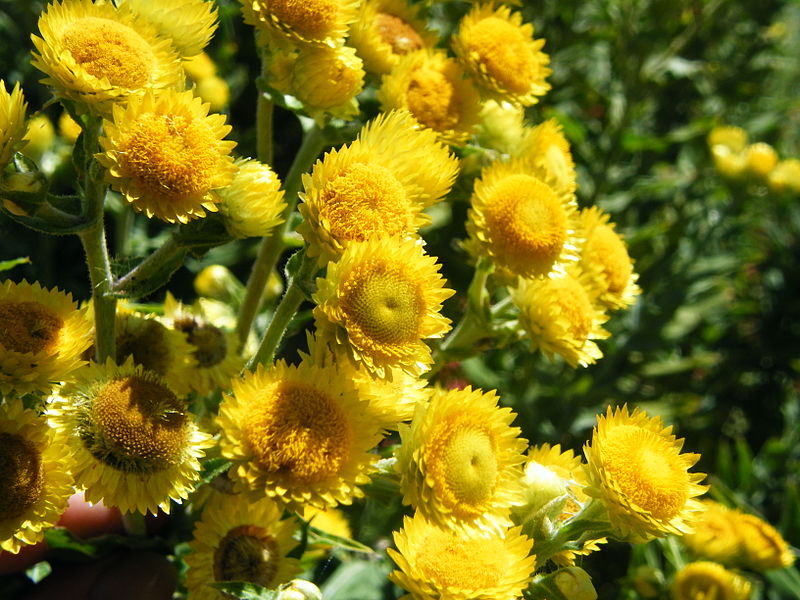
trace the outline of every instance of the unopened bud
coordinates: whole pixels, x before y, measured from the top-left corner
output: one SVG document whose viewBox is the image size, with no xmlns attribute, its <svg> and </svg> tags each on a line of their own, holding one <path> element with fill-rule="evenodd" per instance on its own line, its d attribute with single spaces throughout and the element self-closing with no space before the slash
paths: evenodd
<svg viewBox="0 0 800 600">
<path fill-rule="evenodd" d="M 286 586 L 279 591 L 276 600 L 322 600 L 322 594 L 318 587 L 309 581 L 300 579 L 294 579 Z"/>
</svg>

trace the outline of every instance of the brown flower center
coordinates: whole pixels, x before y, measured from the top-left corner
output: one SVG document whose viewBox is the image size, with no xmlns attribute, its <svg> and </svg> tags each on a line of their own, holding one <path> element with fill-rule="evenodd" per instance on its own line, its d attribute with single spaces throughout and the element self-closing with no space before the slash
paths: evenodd
<svg viewBox="0 0 800 600">
<path fill-rule="evenodd" d="M 42 493 L 42 477 L 39 454 L 35 447 L 27 440 L 18 435 L 2 432 L 0 436 L 0 523 L 20 516 L 35 503 Z"/>
<path fill-rule="evenodd" d="M 0 302 L 0 330 L 2 334 L 0 344 L 9 350 L 21 353 L 53 352 L 59 340 L 59 334 L 64 324 L 63 319 L 39 302 Z"/>
</svg>

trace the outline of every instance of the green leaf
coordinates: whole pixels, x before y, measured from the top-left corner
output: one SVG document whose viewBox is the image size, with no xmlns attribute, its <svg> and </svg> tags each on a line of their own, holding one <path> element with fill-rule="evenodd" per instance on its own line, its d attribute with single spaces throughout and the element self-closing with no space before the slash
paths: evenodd
<svg viewBox="0 0 800 600">
<path fill-rule="evenodd" d="M 337 536 L 316 528 L 312 525 L 309 525 L 309 539 L 311 543 L 322 543 L 346 550 L 361 553 L 374 554 L 375 552 L 372 548 L 354 540 L 348 538 Z"/>
<path fill-rule="evenodd" d="M 269 590 L 257 584 L 246 582 L 233 581 L 229 582 L 216 582 L 207 584 L 217 589 L 224 594 L 243 600 L 275 600 L 278 596 L 279 591 Z"/>
<path fill-rule="evenodd" d="M 0 261 L 0 272 L 6 271 L 12 269 L 12 268 L 21 264 L 29 264 L 30 262 L 29 257 L 20 257 L 22 258 L 13 259 L 5 261 Z"/>
<path fill-rule="evenodd" d="M 386 597 L 384 593 L 384 588 L 387 584 L 387 577 L 389 570 L 388 564 L 382 562 L 358 560 L 342 564 L 326 582 L 321 588 L 324 600 L 382 600 Z"/>
<path fill-rule="evenodd" d="M 90 557 L 94 557 L 99 556 L 98 547 L 94 544 L 83 541 L 77 538 L 65 528 L 61 527 L 54 527 L 45 531 L 44 537 L 51 551 L 68 551 L 75 552 Z"/>
<path fill-rule="evenodd" d="M 223 457 L 214 457 L 203 462 L 203 470 L 201 474 L 201 481 L 207 483 L 226 472 L 230 467 L 232 463 L 230 460 Z"/>
</svg>

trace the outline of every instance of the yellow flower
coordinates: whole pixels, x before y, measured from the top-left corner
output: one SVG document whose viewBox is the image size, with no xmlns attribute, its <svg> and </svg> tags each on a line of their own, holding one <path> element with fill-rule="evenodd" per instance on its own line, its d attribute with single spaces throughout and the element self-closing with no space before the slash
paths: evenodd
<svg viewBox="0 0 800 600">
<path fill-rule="evenodd" d="M 738 563 L 742 541 L 737 521 L 741 513 L 711 500 L 705 499 L 700 502 L 704 508 L 700 517 L 693 525 L 694 531 L 685 533 L 681 540 L 692 552 L 696 556 L 730 566 L 734 566 Z"/>
<path fill-rule="evenodd" d="M 733 572 L 727 570 L 722 566 L 713 562 L 702 561 L 689 563 L 680 569 L 675 575 L 671 588 L 671 596 L 673 600 L 746 600 L 750 597 L 751 585 L 747 579 Z"/>
<path fill-rule="evenodd" d="M 207 53 L 202 52 L 187 58 L 183 62 L 184 70 L 187 76 L 196 82 L 213 77 L 217 74 L 217 69 L 216 65 Z"/>
<path fill-rule="evenodd" d="M 723 146 L 734 152 L 742 152 L 745 148 L 748 142 L 748 134 L 742 129 L 735 126 L 717 126 L 712 129 L 708 136 L 708 144 L 712 149 L 716 146 Z"/>
<path fill-rule="evenodd" d="M 171 223 L 178 221 L 183 223 L 206 214 L 204 209 L 215 212 L 218 199 L 215 190 L 231 183 L 236 170 L 230 153 L 236 142 L 222 140 L 231 129 L 221 114 L 208 114 L 208 106 L 189 92 L 165 92 L 158 96 L 149 93 L 128 103 L 127 107 L 114 106 L 113 122 L 104 121 L 105 136 L 99 139 L 104 152 L 97 155 L 97 160 L 107 168 L 107 180 L 136 210 Z"/>
<path fill-rule="evenodd" d="M 25 115 L 27 106 L 20 84 L 16 83 L 10 95 L 7 91 L 4 80 L 0 79 L 0 174 L 16 152 L 21 147 L 26 131 Z"/>
<path fill-rule="evenodd" d="M 115 102 L 151 89 L 179 88 L 183 86 L 184 76 L 177 51 L 170 40 L 159 36 L 156 29 L 123 5 L 118 9 L 111 2 L 95 3 L 91 0 L 54 0 L 40 17 L 38 25 L 41 36 L 31 36 L 38 52 L 33 55 L 32 64 L 48 76 L 42 81 L 55 88 L 58 95 L 77 102 L 98 113 L 109 114 Z"/>
<path fill-rule="evenodd" d="M 426 29 L 426 23 L 418 14 L 418 8 L 412 6 L 405 0 L 365 0 L 362 4 L 357 21 L 351 25 L 348 43 L 354 47 L 363 60 L 365 69 L 371 74 L 380 75 L 387 74 L 404 54 L 424 48 L 433 48 L 438 40 L 435 33 Z"/>
<path fill-rule="evenodd" d="M 239 159 L 235 162 L 238 169 L 230 185 L 217 191 L 220 199 L 219 209 L 229 233 L 236 238 L 255 237 L 265 236 L 275 227 L 284 221 L 282 214 L 286 204 L 280 180 L 270 167 L 253 159 Z"/>
<path fill-rule="evenodd" d="M 768 186 L 772 191 L 780 193 L 791 193 L 800 195 L 800 159 L 791 158 L 789 159 L 781 160 L 768 175 Z"/>
<path fill-rule="evenodd" d="M 413 240 L 400 241 L 397 237 L 350 244 L 337 263 L 329 263 L 326 278 L 318 278 L 314 314 L 320 329 L 331 328 L 335 339 L 348 347 L 352 358 L 383 378 L 389 368 L 400 368 L 412 375 L 418 375 L 427 370 L 432 361 L 430 348 L 424 343 L 425 339 L 442 337 L 450 328 L 450 321 L 440 314 L 442 302 L 453 294 L 452 290 L 445 288 L 436 259 L 425 254 L 421 244 Z"/>
<path fill-rule="evenodd" d="M 411 505 L 430 522 L 444 528 L 498 533 L 511 524 L 510 510 L 523 502 L 520 465 L 524 462 L 523 453 L 527 445 L 526 440 L 519 438 L 520 429 L 510 425 L 516 415 L 508 408 L 498 407 L 498 396 L 492 391 L 486 393 L 468 386 L 464 389 L 434 392 L 429 405 L 418 405 L 411 425 L 400 427 L 401 445 L 397 452 L 397 469 L 400 473 L 403 502 Z"/>
<path fill-rule="evenodd" d="M 230 89 L 225 79 L 217 76 L 211 76 L 198 81 L 193 90 L 195 95 L 208 103 L 212 111 L 221 111 L 228 105 L 230 98 Z"/>
<path fill-rule="evenodd" d="M 333 49 L 325 47 L 301 48 L 298 56 L 292 67 L 290 89 L 292 94 L 303 103 L 306 112 L 319 122 L 323 122 L 326 116 L 332 116 L 344 119 L 351 119 L 359 113 L 359 106 L 356 97 L 363 89 L 365 75 L 361 59 L 356 54 L 354 48 L 342 46 Z"/>
<path fill-rule="evenodd" d="M 199 460 L 213 443 L 211 436 L 198 430 L 192 420 L 186 403 L 157 375 L 128 360 L 121 367 L 109 359 L 104 365 L 92 364 L 79 372 L 76 382 L 61 387 L 49 410 L 53 424 L 65 438 L 68 451 L 73 454 L 75 479 L 85 486 L 86 501 L 95 503 L 101 500 L 108 506 L 117 506 L 123 512 L 156 513 L 159 508 L 169 514 L 171 500 L 179 502 L 192 492 L 201 468 Z"/>
<path fill-rule="evenodd" d="M 242 10 L 245 22 L 256 27 L 279 35 L 293 41 L 312 45 L 334 47 L 342 45 L 347 34 L 349 24 L 356 20 L 360 0 L 241 0 Z"/>
<path fill-rule="evenodd" d="M 489 100 L 483 103 L 480 114 L 480 118 L 476 133 L 476 139 L 481 146 L 492 149 L 507 155 L 516 155 L 522 147 L 527 135 L 524 124 L 525 118 L 523 107 L 505 102 L 497 102 L 493 100 Z"/>
<path fill-rule="evenodd" d="M 25 409 L 20 399 L 7 399 L 0 406 L 0 550 L 16 554 L 25 545 L 34 544 L 42 540 L 46 529 L 54 525 L 66 508 L 68 499 L 73 492 L 73 480 L 70 474 L 70 465 L 61 446 L 44 418 L 39 416 L 32 410 Z"/>
<path fill-rule="evenodd" d="M 778 156 L 773 147 L 768 144 L 760 142 L 749 145 L 743 151 L 746 169 L 752 174 L 761 178 L 766 178 L 778 163 Z"/>
<path fill-rule="evenodd" d="M 190 597 L 196 600 L 223 600 L 230 597 L 208 584 L 226 581 L 240 581 L 258 584 L 268 589 L 276 589 L 279 585 L 287 582 L 301 570 L 297 559 L 287 556 L 299 543 L 292 537 L 299 524 L 295 518 L 281 519 L 281 510 L 270 498 L 262 498 L 254 502 L 250 499 L 241 495 L 215 494 L 203 510 L 202 516 L 195 526 L 193 541 L 188 545 L 191 551 L 186 557 L 187 569 L 187 586 Z"/>
<path fill-rule="evenodd" d="M 389 579 L 410 593 L 415 600 L 439 600 L 506 599 L 519 598 L 530 582 L 535 568 L 535 556 L 529 555 L 534 541 L 520 534 L 520 528 L 514 528 L 488 537 L 442 529 L 430 523 L 417 513 L 413 518 L 405 517 L 403 529 L 394 532 L 395 550 L 390 548 L 386 551 L 400 569 L 392 572 Z"/>
<path fill-rule="evenodd" d="M 57 382 L 69 380 L 76 369 L 85 364 L 80 355 L 92 344 L 92 325 L 84 310 L 79 310 L 71 295 L 55 289 L 49 290 L 42 288 L 37 281 L 30 285 L 25 281 L 18 283 L 8 280 L 0 284 L 0 329 L 3 333 L 0 343 L 0 392 L 23 394 L 35 391 L 49 392 Z"/>
<path fill-rule="evenodd" d="M 580 220 L 585 241 L 581 254 L 580 265 L 583 272 L 582 277 L 592 300 L 604 308 L 615 310 L 633 306 L 641 290 L 637 284 L 638 274 L 633 271 L 633 262 L 629 255 L 623 237 L 614 230 L 614 224 L 610 222 L 609 215 L 596 207 L 580 210 Z"/>
<path fill-rule="evenodd" d="M 692 525 L 702 513 L 703 505 L 695 498 L 706 491 L 707 487 L 698 484 L 705 478 L 705 473 L 690 473 L 689 469 L 701 458 L 698 454 L 681 453 L 683 439 L 676 439 L 671 426 L 665 428 L 659 416 L 651 418 L 637 408 L 629 414 L 627 406 L 613 410 L 609 406 L 605 416 L 600 415 L 590 443 L 584 446 L 589 483 L 584 489 L 585 493 L 600 500 L 607 509 L 611 525 L 620 539 L 637 542 L 672 534 L 681 535 L 692 530 Z"/>
<path fill-rule="evenodd" d="M 407 109 L 422 125 L 435 131 L 442 141 L 457 145 L 466 141 L 477 122 L 480 109 L 480 97 L 470 80 L 466 79 L 459 64 L 442 50 L 423 49 L 406 54 L 397 60 L 391 71 L 382 77 L 382 83 L 377 95 L 382 110 Z"/>
<path fill-rule="evenodd" d="M 183 57 L 190 57 L 199 54 L 209 43 L 217 27 L 217 12 L 214 2 L 203 0 L 162 0 L 156 3 L 149 0 L 125 0 L 126 4 L 136 13 L 155 26 L 162 37 L 169 38 Z"/>
<path fill-rule="evenodd" d="M 349 243 L 387 237 L 418 238 L 417 230 L 431 219 L 421 211 L 426 207 L 435 203 L 448 193 L 457 173 L 458 161 L 430 130 L 421 129 L 407 111 L 393 111 L 379 116 L 364 127 L 355 141 L 339 149 L 326 153 L 323 159 L 315 164 L 311 174 L 303 174 L 304 193 L 300 197 L 305 201 L 298 207 L 305 221 L 297 228 L 308 243 L 308 255 L 317 257 L 321 267 L 330 260 L 338 258 Z"/>
<path fill-rule="evenodd" d="M 578 261 L 580 242 L 577 232 L 578 228 L 577 205 L 574 194 L 558 190 L 555 182 L 547 171 L 524 160 L 512 160 L 508 162 L 496 161 L 482 171 L 480 179 L 475 181 L 467 225 L 470 240 L 465 244 L 473 255 L 490 257 L 502 278 L 511 281 L 517 278 L 543 277 L 553 272 L 563 272 L 565 264 Z"/>
<path fill-rule="evenodd" d="M 513 302 L 520 309 L 520 324 L 528 336 L 532 351 L 541 350 L 550 360 L 558 353 L 571 367 L 587 366 L 603 356 L 594 340 L 607 338 L 610 334 L 601 326 L 609 317 L 593 305 L 585 288 L 573 274 L 566 274 L 543 279 L 522 279 L 510 290 Z"/>
<path fill-rule="evenodd" d="M 40 114 L 28 120 L 27 129 L 24 140 L 24 145 L 20 148 L 20 152 L 39 161 L 43 154 L 52 148 L 55 137 L 55 129 L 48 116 L 44 114 Z"/>
<path fill-rule="evenodd" d="M 451 45 L 457 57 L 464 65 L 466 70 L 475 80 L 487 98 L 529 106 L 535 104 L 551 87 L 544 79 L 552 72 L 548 69 L 549 57 L 541 51 L 544 44 L 544 39 L 533 40 L 533 24 L 523 22 L 520 12 L 511 13 L 509 6 L 495 6 L 494 1 L 477 5 L 461 20 L 458 33 L 452 40 Z"/>
<path fill-rule="evenodd" d="M 549 119 L 532 128 L 527 130 L 517 155 L 530 160 L 534 164 L 550 174 L 553 187 L 559 191 L 570 194 L 574 193 L 577 187 L 575 167 L 569 144 L 564 135 L 560 124 L 554 119 Z"/>
<path fill-rule="evenodd" d="M 66 143 L 73 145 L 82 131 L 81 125 L 74 120 L 67 111 L 63 111 L 59 116 L 58 125 L 58 129 L 59 133 Z"/>
<path fill-rule="evenodd" d="M 323 507 L 351 503 L 353 498 L 364 496 L 358 486 L 367 482 L 378 456 L 367 452 L 380 440 L 380 425 L 366 409 L 368 404 L 360 399 L 354 385 L 332 367 L 319 367 L 303 362 L 296 366 L 288 366 L 281 360 L 267 370 L 261 367 L 232 382 L 233 394 L 224 396 L 217 423 L 222 432 L 221 453 L 235 463 L 230 472 L 238 490 L 246 490 L 253 497 L 269 496 L 284 503 L 293 511 L 307 505 Z"/>
<path fill-rule="evenodd" d="M 736 516 L 735 524 L 742 541 L 740 560 L 743 567 L 759 571 L 789 567 L 794 563 L 795 557 L 780 533 L 770 524 L 754 515 L 740 513 Z"/>
</svg>

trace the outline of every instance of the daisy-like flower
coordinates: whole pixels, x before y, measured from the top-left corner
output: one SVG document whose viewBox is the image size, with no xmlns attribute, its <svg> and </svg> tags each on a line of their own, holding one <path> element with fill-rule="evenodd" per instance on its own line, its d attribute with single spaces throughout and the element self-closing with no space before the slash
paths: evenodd
<svg viewBox="0 0 800 600">
<path fill-rule="evenodd" d="M 778 155 L 774 148 L 768 144 L 763 142 L 759 142 L 748 145 L 744 150 L 743 154 L 745 166 L 749 173 L 759 178 L 766 178 L 778 163 Z"/>
<path fill-rule="evenodd" d="M 56 0 L 41 14 L 38 25 L 41 36 L 31 36 L 38 52 L 33 55 L 32 64 L 48 76 L 42 81 L 53 87 L 60 96 L 80 103 L 101 114 L 108 114 L 115 102 L 151 89 L 176 89 L 184 85 L 184 76 L 178 53 L 170 40 L 159 36 L 155 27 L 134 14 L 125 4 L 118 8 L 110 2 L 95 3 L 91 0 Z"/>
<path fill-rule="evenodd" d="M 339 257 L 349 243 L 387 237 L 418 238 L 417 230 L 431 219 L 421 211 L 426 207 L 439 201 L 450 189 L 457 173 L 458 161 L 430 130 L 422 129 L 407 111 L 393 111 L 379 116 L 364 127 L 355 141 L 339 149 L 326 153 L 323 159 L 315 164 L 311 174 L 303 174 L 304 194 L 299 210 L 304 218 L 298 229 L 308 243 L 308 256 L 317 256 L 321 266 Z"/>
<path fill-rule="evenodd" d="M 518 156 L 529 159 L 538 167 L 542 168 L 551 175 L 551 181 L 557 190 L 571 194 L 575 192 L 577 186 L 575 166 L 569 144 L 564 135 L 560 124 L 554 119 L 549 119 L 532 128 L 527 130 L 524 138 L 521 142 L 521 148 L 518 152 Z"/>
<path fill-rule="evenodd" d="M 790 567 L 795 561 L 795 556 L 782 536 L 772 525 L 757 516 L 736 511 L 735 524 L 742 541 L 740 548 L 740 560 L 743 567 L 759 571 Z"/>
<path fill-rule="evenodd" d="M 607 338 L 610 334 L 601 326 L 609 317 L 592 304 L 590 296 L 579 279 L 569 273 L 544 279 L 522 279 L 511 291 L 512 300 L 520 311 L 520 324 L 526 333 L 533 351 L 540 350 L 551 360 L 557 353 L 572 367 L 589 365 L 603 356 L 594 340 Z"/>
<path fill-rule="evenodd" d="M 334 47 L 343 45 L 348 29 L 348 25 L 356 20 L 360 0 L 241 0 L 244 19 L 246 23 L 296 42 L 312 45 Z"/>
<path fill-rule="evenodd" d="M 585 239 L 581 254 L 580 266 L 583 273 L 582 277 L 587 283 L 586 288 L 594 302 L 607 309 L 615 310 L 632 306 L 641 292 L 637 284 L 638 274 L 633 271 L 633 262 L 628 253 L 626 245 L 621 235 L 616 232 L 608 214 L 596 207 L 580 210 L 581 230 Z"/>
<path fill-rule="evenodd" d="M 377 94 L 382 110 L 407 109 L 422 125 L 435 131 L 443 141 L 457 145 L 466 141 L 478 120 L 480 108 L 480 97 L 470 80 L 465 78 L 459 64 L 440 50 L 423 49 L 405 55 L 398 60 L 390 72 L 383 77 L 381 87 Z"/>
<path fill-rule="evenodd" d="M 253 497 L 270 496 L 295 511 L 305 505 L 323 507 L 351 503 L 353 498 L 364 496 L 358 486 L 367 482 L 378 456 L 368 452 L 381 438 L 380 423 L 373 417 L 352 383 L 332 367 L 320 367 L 303 362 L 294 367 L 280 361 L 267 370 L 259 365 L 257 372 L 247 372 L 243 378 L 232 381 L 233 395 L 224 396 L 217 423 L 222 433 L 221 446 L 223 455 L 234 462 L 230 472 L 238 491 L 246 491 Z"/>
<path fill-rule="evenodd" d="M 546 276 L 553 272 L 563 272 L 565 265 L 578 260 L 581 240 L 578 235 L 578 216 L 575 195 L 556 188 L 556 182 L 547 171 L 524 160 L 512 160 L 508 162 L 496 161 L 482 171 L 480 179 L 475 182 L 467 224 L 469 236 L 466 246 L 474 256 L 490 256 L 503 280 L 512 281 L 518 277 L 527 278 Z"/>
<path fill-rule="evenodd" d="M 105 135 L 99 139 L 104 152 L 97 155 L 97 159 L 107 170 L 107 180 L 136 210 L 171 223 L 178 222 L 185 223 L 194 218 L 206 216 L 205 210 L 215 212 L 219 198 L 214 191 L 230 184 L 236 171 L 233 159 L 229 154 L 237 143 L 223 139 L 232 128 L 225 124 L 225 115 L 208 114 L 209 105 L 194 97 L 191 91 L 181 92 L 168 91 L 157 95 L 150 93 L 130 100 L 126 107 L 116 105 L 113 112 L 113 121 L 104 121 Z"/>
<path fill-rule="evenodd" d="M 191 369 L 188 381 L 190 387 L 201 395 L 205 395 L 216 389 L 228 389 L 232 377 L 238 376 L 246 360 L 237 353 L 237 339 L 235 333 L 223 329 L 212 322 L 205 313 L 199 303 L 188 307 L 179 302 L 168 291 L 164 304 L 164 316 L 162 320 L 171 328 L 185 334 L 187 343 L 192 347 L 192 355 L 196 364 Z"/>
<path fill-rule="evenodd" d="M 57 289 L 48 290 L 40 286 L 38 282 L 30 284 L 25 281 L 18 283 L 8 280 L 0 284 L 0 392 L 23 394 L 35 391 L 49 392 L 57 382 L 69 380 L 76 369 L 85 364 L 80 355 L 92 344 L 92 325 L 85 312 L 72 300 L 72 296 Z"/>
<path fill-rule="evenodd" d="M 545 80 L 550 73 L 548 55 L 541 51 L 545 40 L 533 38 L 533 26 L 529 23 L 523 24 L 520 12 L 512 13 L 508 6 L 495 6 L 494 1 L 477 5 L 460 21 L 458 34 L 452 39 L 451 45 L 458 58 L 488 98 L 529 106 L 535 104 L 551 87 Z"/>
<path fill-rule="evenodd" d="M 508 408 L 498 407 L 498 396 L 493 392 L 483 392 L 468 386 L 464 389 L 434 392 L 429 405 L 419 405 L 410 426 L 400 426 L 401 444 L 397 452 L 397 469 L 400 475 L 404 503 L 411 505 L 429 521 L 441 527 L 458 530 L 477 530 L 496 533 L 511 525 L 510 510 L 524 502 L 520 467 L 527 442 L 519 437 L 520 429 L 510 425 L 516 415 Z"/>
<path fill-rule="evenodd" d="M 388 554 L 400 569 L 391 572 L 389 579 L 410 593 L 415 600 L 428 600 L 510 599 L 519 598 L 530 582 L 535 568 L 535 556 L 529 555 L 534 541 L 520 534 L 520 527 L 486 536 L 441 529 L 418 514 L 411 518 L 405 516 L 403 529 L 394 532 L 395 549 L 387 549 Z"/>
<path fill-rule="evenodd" d="M 6 89 L 5 82 L 0 78 L 0 174 L 10 161 L 15 152 L 22 146 L 24 137 L 26 133 L 26 124 L 25 117 L 27 105 L 20 84 L 16 83 L 10 95 Z"/>
<path fill-rule="evenodd" d="M 600 415 L 590 443 L 584 446 L 589 484 L 584 489 L 585 493 L 601 501 L 607 510 L 611 525 L 618 537 L 630 541 L 644 541 L 670 534 L 681 535 L 692 530 L 692 525 L 702 513 L 703 506 L 696 498 L 708 489 L 699 483 L 705 478 L 705 473 L 693 473 L 688 471 L 700 458 L 699 454 L 681 453 L 683 441 L 672 434 L 672 426 L 665 427 L 659 417 L 649 417 L 637 408 L 630 414 L 626 406 L 614 410 L 609 406 L 606 415 Z"/>
<path fill-rule="evenodd" d="M 351 358 L 382 377 L 387 377 L 387 368 L 399 368 L 415 376 L 427 370 L 432 360 L 431 352 L 424 339 L 442 337 L 450 328 L 450 321 L 440 314 L 442 303 L 455 292 L 445 287 L 435 258 L 425 254 L 422 245 L 416 241 L 389 238 L 351 243 L 337 262 L 329 264 L 326 277 L 318 279 L 314 300 L 317 304 L 313 313 L 321 330 L 331 328 L 334 339 L 349 348 Z"/>
<path fill-rule="evenodd" d="M 770 190 L 779 193 L 789 193 L 800 194 L 800 159 L 794 158 L 788 158 L 780 161 L 769 174 L 767 182 Z"/>
<path fill-rule="evenodd" d="M 75 382 L 63 386 L 53 400 L 49 412 L 53 425 L 65 438 L 67 447 L 73 456 L 75 478 L 84 486 L 87 501 L 95 503 L 101 500 L 108 506 L 116 506 L 123 512 L 156 513 L 159 508 L 169 514 L 171 500 L 179 502 L 192 492 L 201 470 L 199 460 L 213 443 L 211 436 L 198 430 L 188 412 L 186 403 L 157 375 L 128 360 L 121 367 L 109 359 L 104 365 L 92 364 L 80 371 Z"/>
<path fill-rule="evenodd" d="M 683 534 L 681 541 L 695 556 L 731 566 L 736 565 L 740 555 L 741 535 L 737 522 L 737 517 L 740 513 L 712 500 L 704 499 L 701 502 L 703 509 L 701 516 L 693 525 L 694 531 Z"/>
<path fill-rule="evenodd" d="M 370 73 L 380 75 L 387 74 L 403 55 L 424 48 L 433 48 L 438 40 L 436 33 L 427 29 L 425 21 L 418 16 L 418 9 L 412 6 L 405 0 L 364 0 L 357 21 L 351 25 L 348 44 L 353 46 L 363 60 L 365 69 Z"/>
<path fill-rule="evenodd" d="M 726 569 L 722 565 L 707 561 L 700 561 L 686 564 L 676 573 L 671 586 L 671 594 L 672 600 L 708 600 L 712 599 L 725 600 L 747 600 L 751 593 L 751 584 L 746 578 Z"/>
<path fill-rule="evenodd" d="M 287 556 L 299 543 L 292 537 L 299 524 L 295 518 L 281 519 L 281 510 L 270 498 L 262 498 L 255 502 L 241 495 L 218 494 L 213 496 L 204 509 L 200 520 L 195 527 L 193 540 L 189 545 L 191 552 L 186 556 L 187 570 L 187 586 L 190 597 L 196 600 L 223 600 L 230 597 L 208 584 L 217 582 L 236 581 L 254 583 L 271 590 L 288 581 L 301 570 L 298 559 Z"/>
<path fill-rule="evenodd" d="M 210 41 L 217 27 L 217 12 L 215 3 L 207 0 L 166 0 L 158 2 L 153 2 L 149 0 L 125 0 L 126 4 L 137 14 L 141 16 L 156 27 L 161 36 L 170 39 L 183 57 L 191 57 L 200 53 Z"/>
<path fill-rule="evenodd" d="M 46 420 L 31 410 L 25 409 L 20 399 L 10 399 L 0 404 L 0 550 L 16 554 L 24 545 L 35 544 L 43 539 L 44 530 L 54 525 L 67 506 L 68 499 L 74 491 L 69 462 Z"/>
<path fill-rule="evenodd" d="M 527 131 L 524 124 L 525 116 L 523 107 L 505 102 L 497 102 L 493 100 L 489 100 L 483 103 L 479 117 L 479 122 L 476 128 L 475 136 L 477 141 L 481 146 L 495 150 L 503 154 L 516 155 L 519 151 L 527 137 Z"/>
<path fill-rule="evenodd" d="M 286 204 L 280 180 L 270 167 L 253 159 L 238 159 L 235 163 L 238 169 L 230 185 L 217 191 L 220 201 L 218 207 L 229 233 L 237 238 L 256 237 L 265 236 L 275 227 L 283 222 L 282 214 Z"/>
</svg>

